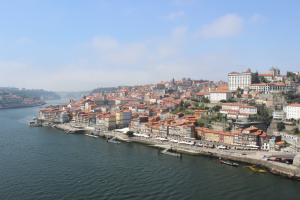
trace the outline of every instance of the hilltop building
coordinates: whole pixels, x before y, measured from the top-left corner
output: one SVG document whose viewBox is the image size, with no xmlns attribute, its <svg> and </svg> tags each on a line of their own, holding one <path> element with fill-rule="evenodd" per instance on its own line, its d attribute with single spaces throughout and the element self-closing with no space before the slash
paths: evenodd
<svg viewBox="0 0 300 200">
<path fill-rule="evenodd" d="M 228 74 L 228 82 L 229 90 L 232 91 L 236 91 L 238 88 L 243 89 L 248 88 L 252 82 L 252 74 L 250 69 L 249 68 L 246 72 L 242 72 L 240 73 L 236 72 L 232 72 Z"/>
</svg>

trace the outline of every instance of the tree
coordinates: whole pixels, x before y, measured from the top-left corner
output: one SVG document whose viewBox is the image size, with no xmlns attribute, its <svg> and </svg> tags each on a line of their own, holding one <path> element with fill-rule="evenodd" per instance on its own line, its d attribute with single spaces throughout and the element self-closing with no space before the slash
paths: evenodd
<svg viewBox="0 0 300 200">
<path fill-rule="evenodd" d="M 254 72 L 256 73 L 252 73 L 252 79 L 253 83 L 259 83 L 260 79 L 259 81 L 258 74 L 258 72 Z"/>
<path fill-rule="evenodd" d="M 198 119 L 196 123 L 196 126 L 209 128 L 212 126 L 209 125 L 210 121 L 209 119 Z"/>
<path fill-rule="evenodd" d="M 126 133 L 128 137 L 133 137 L 134 135 L 133 136 L 134 132 L 132 131 L 127 131 Z"/>
<path fill-rule="evenodd" d="M 268 82 L 264 76 L 260 76 L 259 78 L 259 82 L 262 83 L 268 83 Z"/>
<path fill-rule="evenodd" d="M 213 107 L 212 106 L 212 111 L 217 112 L 219 112 L 221 108 L 221 106 L 217 105 Z"/>
<path fill-rule="evenodd" d="M 202 110 L 206 109 L 204 103 L 198 103 L 196 107 L 197 108 Z"/>
<path fill-rule="evenodd" d="M 189 101 L 185 101 L 183 104 L 184 109 L 185 108 L 187 108 L 192 105 L 191 104 Z"/>
<path fill-rule="evenodd" d="M 194 111 L 190 110 L 191 109 L 186 109 L 184 112 L 185 115 L 190 115 L 194 114 Z"/>
<path fill-rule="evenodd" d="M 299 128 L 295 128 L 294 130 L 293 128 L 293 133 L 296 134 L 300 134 Z"/>
<path fill-rule="evenodd" d="M 277 122 L 277 130 L 280 131 L 284 130 L 285 128 L 285 126 L 283 122 L 279 122 L 278 124 Z"/>
<path fill-rule="evenodd" d="M 257 120 L 262 121 L 268 124 L 271 122 L 272 117 L 268 109 L 265 105 L 259 105 L 261 106 L 257 106 Z"/>
<path fill-rule="evenodd" d="M 210 103 L 210 102 L 209 98 L 205 97 L 202 99 L 203 104 L 204 103 Z"/>
<path fill-rule="evenodd" d="M 243 89 L 242 89 L 238 87 L 236 93 L 237 98 L 241 98 L 243 93 Z"/>
<path fill-rule="evenodd" d="M 205 126 L 205 121 L 202 119 L 198 119 L 196 123 L 196 126 L 203 127 Z"/>
<path fill-rule="evenodd" d="M 184 103 L 182 99 L 180 102 L 180 105 L 179 105 L 182 109 L 184 107 Z"/>
</svg>

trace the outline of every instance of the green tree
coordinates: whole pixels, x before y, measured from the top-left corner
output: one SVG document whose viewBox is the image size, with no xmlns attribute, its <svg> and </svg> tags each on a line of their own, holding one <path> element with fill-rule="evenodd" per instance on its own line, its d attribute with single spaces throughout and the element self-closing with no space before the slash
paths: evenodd
<svg viewBox="0 0 300 200">
<path fill-rule="evenodd" d="M 259 83 L 260 79 L 259 81 L 258 74 L 258 72 L 254 72 L 256 73 L 252 73 L 252 79 L 253 83 Z"/>
<path fill-rule="evenodd" d="M 134 132 L 132 131 L 127 131 L 127 133 L 126 133 L 128 137 L 133 137 L 134 135 L 133 136 Z"/>
<path fill-rule="evenodd" d="M 285 126 L 283 122 L 279 122 L 278 124 L 277 122 L 277 130 L 280 131 L 284 130 L 285 128 Z"/>
<path fill-rule="evenodd" d="M 198 119 L 196 123 L 196 126 L 203 127 L 205 126 L 205 120 L 201 119 Z"/>
<path fill-rule="evenodd" d="M 221 108 L 221 106 L 217 105 L 213 107 L 212 106 L 212 111 L 217 112 L 219 112 Z"/>
<path fill-rule="evenodd" d="M 265 105 L 261 105 L 257 107 L 257 114 L 256 116 L 257 120 L 262 121 L 269 125 L 269 124 L 271 121 L 272 117 L 268 109 Z"/>
<path fill-rule="evenodd" d="M 241 98 L 243 93 L 243 89 L 242 89 L 238 87 L 236 93 L 237 98 Z"/>
<path fill-rule="evenodd" d="M 201 118 L 202 119 L 198 119 L 196 123 L 196 126 L 210 128 L 211 126 L 210 125 L 211 121 L 209 119 L 205 119 Z"/>
<path fill-rule="evenodd" d="M 294 128 L 293 131 L 294 134 L 300 134 L 299 128 Z"/>
<path fill-rule="evenodd" d="M 267 81 L 265 77 L 261 76 L 259 78 L 259 82 L 262 83 L 268 83 L 270 81 Z"/>
<path fill-rule="evenodd" d="M 202 99 L 203 104 L 204 103 L 210 103 L 210 102 L 209 98 L 205 97 Z"/>
</svg>

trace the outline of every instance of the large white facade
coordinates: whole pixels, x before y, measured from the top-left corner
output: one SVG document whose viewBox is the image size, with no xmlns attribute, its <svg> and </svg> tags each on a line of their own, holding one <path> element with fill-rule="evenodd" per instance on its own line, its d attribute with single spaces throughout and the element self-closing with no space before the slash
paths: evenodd
<svg viewBox="0 0 300 200">
<path fill-rule="evenodd" d="M 248 72 L 236 73 L 238 72 L 233 72 L 228 74 L 228 83 L 229 89 L 230 91 L 234 91 L 238 89 L 238 88 L 243 89 L 248 88 L 252 82 L 252 74 L 250 70 L 246 71 Z"/>
<path fill-rule="evenodd" d="M 227 99 L 231 98 L 231 93 L 229 92 L 210 92 L 209 96 L 210 102 L 214 103 L 219 102 L 222 100 L 229 100 Z"/>
<path fill-rule="evenodd" d="M 300 104 L 291 104 L 285 107 L 286 116 L 286 119 L 293 119 L 297 120 L 300 119 Z"/>
</svg>

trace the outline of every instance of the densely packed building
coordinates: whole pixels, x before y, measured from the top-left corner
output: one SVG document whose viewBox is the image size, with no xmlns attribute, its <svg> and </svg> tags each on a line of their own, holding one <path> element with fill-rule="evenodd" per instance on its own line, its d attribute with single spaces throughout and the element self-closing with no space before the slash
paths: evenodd
<svg viewBox="0 0 300 200">
<path fill-rule="evenodd" d="M 224 82 L 215 82 L 203 80 L 194 80 L 187 78 L 180 80 L 176 80 L 166 81 L 154 84 L 120 87 L 105 91 L 97 90 L 77 101 L 71 100 L 67 105 L 52 106 L 41 109 L 38 116 L 39 119 L 45 122 L 56 123 L 68 123 L 75 126 L 88 127 L 101 131 L 128 128 L 137 135 L 147 137 L 180 142 L 187 142 L 196 139 L 240 147 L 253 148 L 261 148 L 267 150 L 273 147 L 275 143 L 278 139 L 266 134 L 266 130 L 262 130 L 251 125 L 252 120 L 257 120 L 261 113 L 258 109 L 258 105 L 263 104 L 268 107 L 269 98 L 273 105 L 275 101 L 270 95 L 283 93 L 287 93 L 293 90 L 297 85 L 280 73 L 279 69 L 273 68 L 269 72 L 261 74 L 257 73 L 253 73 L 249 70 L 241 73 L 233 72 L 228 74 L 228 83 Z M 299 105 L 292 104 L 285 107 L 284 111 L 274 111 L 279 118 L 289 118 L 299 119 Z M 230 126 L 228 121 L 231 123 L 242 121 L 247 127 L 238 128 Z"/>
</svg>

